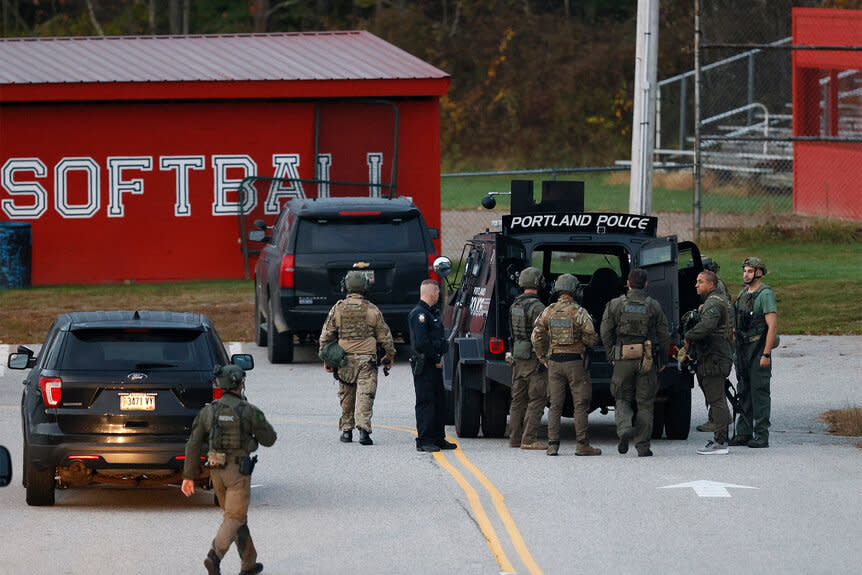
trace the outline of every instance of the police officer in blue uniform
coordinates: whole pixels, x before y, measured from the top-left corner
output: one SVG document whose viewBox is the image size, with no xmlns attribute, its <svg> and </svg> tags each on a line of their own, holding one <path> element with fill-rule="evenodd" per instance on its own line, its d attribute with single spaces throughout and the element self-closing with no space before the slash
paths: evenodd
<svg viewBox="0 0 862 575">
<path fill-rule="evenodd" d="M 416 450 L 426 452 L 436 452 L 442 449 L 455 449 L 457 445 L 445 440 L 445 417 L 446 413 L 445 392 L 442 379 L 442 357 L 446 345 L 443 335 L 443 328 L 438 310 L 434 307 L 439 299 L 439 285 L 433 280 L 428 279 L 423 281 L 420 287 L 420 300 L 408 316 L 412 354 L 410 361 L 413 374 L 416 399 L 415 408 L 417 431 Z"/>
</svg>

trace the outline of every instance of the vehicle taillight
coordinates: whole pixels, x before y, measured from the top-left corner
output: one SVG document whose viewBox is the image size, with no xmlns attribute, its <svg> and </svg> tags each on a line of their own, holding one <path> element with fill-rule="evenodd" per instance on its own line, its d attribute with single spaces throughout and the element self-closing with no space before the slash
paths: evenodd
<svg viewBox="0 0 862 575">
<path fill-rule="evenodd" d="M 439 276 L 434 270 L 433 265 L 438 255 L 432 253 L 428 255 L 428 278 L 438 282 L 441 280 Z"/>
<path fill-rule="evenodd" d="M 286 255 L 282 257 L 280 272 L 280 286 L 283 288 L 294 288 L 294 255 Z"/>
<path fill-rule="evenodd" d="M 61 401 L 62 393 L 62 378 L 41 377 L 39 380 L 39 387 L 41 391 L 43 400 L 47 407 L 57 407 Z"/>
<path fill-rule="evenodd" d="M 502 338 L 496 337 L 491 337 L 489 340 L 489 350 L 491 354 L 499 354 L 503 353 L 504 349 L 504 342 Z"/>
</svg>

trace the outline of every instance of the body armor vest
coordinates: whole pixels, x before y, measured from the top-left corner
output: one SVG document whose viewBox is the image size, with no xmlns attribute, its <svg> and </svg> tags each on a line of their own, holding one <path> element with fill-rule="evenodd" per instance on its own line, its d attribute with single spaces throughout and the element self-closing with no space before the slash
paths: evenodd
<svg viewBox="0 0 862 575">
<path fill-rule="evenodd" d="M 234 453 L 242 449 L 242 442 L 241 415 L 228 405 L 216 401 L 214 404 L 213 422 L 210 430 L 209 447 L 210 451 L 225 453 Z"/>
<path fill-rule="evenodd" d="M 367 315 L 368 305 L 367 301 L 361 300 L 348 299 L 342 308 L 341 313 L 341 324 L 339 328 L 339 338 L 343 340 L 349 340 L 362 341 L 371 335 L 371 331 L 366 319 Z"/>
<path fill-rule="evenodd" d="M 761 285 L 755 292 L 750 292 L 743 290 L 739 295 L 735 304 L 735 324 L 737 329 L 738 337 L 745 338 L 766 332 L 767 325 L 762 314 L 754 314 L 754 308 L 755 302 L 758 296 L 766 286 Z"/>
<path fill-rule="evenodd" d="M 649 310 L 645 301 L 636 301 L 626 298 L 621 311 L 618 330 L 621 343 L 625 344 L 638 343 L 643 343 L 647 338 L 649 334 Z"/>
<path fill-rule="evenodd" d="M 553 345 L 572 345 L 580 341 L 581 332 L 580 327 L 575 322 L 573 316 L 572 311 L 577 311 L 577 307 L 565 305 L 567 306 L 556 306 L 550 315 L 549 320 L 549 324 L 550 340 Z"/>
<path fill-rule="evenodd" d="M 520 298 L 516 300 L 510 308 L 511 332 L 513 340 L 518 341 L 530 341 L 532 330 L 533 328 L 529 312 L 532 307 L 539 299 L 531 296 L 527 298 Z"/>
</svg>

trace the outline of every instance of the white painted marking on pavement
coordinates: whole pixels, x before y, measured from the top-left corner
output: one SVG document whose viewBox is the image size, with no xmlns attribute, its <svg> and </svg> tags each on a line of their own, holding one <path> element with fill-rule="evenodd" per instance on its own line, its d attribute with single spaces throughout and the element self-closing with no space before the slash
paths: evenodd
<svg viewBox="0 0 862 575">
<path fill-rule="evenodd" d="M 661 489 L 680 488 L 692 488 L 699 497 L 724 497 L 728 498 L 732 497 L 726 488 L 759 489 L 758 487 L 754 487 L 703 480 L 695 481 L 660 487 Z"/>
</svg>

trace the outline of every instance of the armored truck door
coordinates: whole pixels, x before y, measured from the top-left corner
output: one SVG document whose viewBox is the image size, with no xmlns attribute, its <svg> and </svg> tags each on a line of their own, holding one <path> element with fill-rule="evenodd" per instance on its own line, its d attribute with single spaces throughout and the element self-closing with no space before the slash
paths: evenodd
<svg viewBox="0 0 862 575">
<path fill-rule="evenodd" d="M 645 291 L 660 303 L 664 312 L 668 319 L 671 329 L 679 324 L 679 282 L 677 266 L 678 258 L 678 246 L 676 236 L 669 236 L 651 240 L 642 247 L 636 258 L 636 265 L 647 271 L 647 286 Z"/>
</svg>

